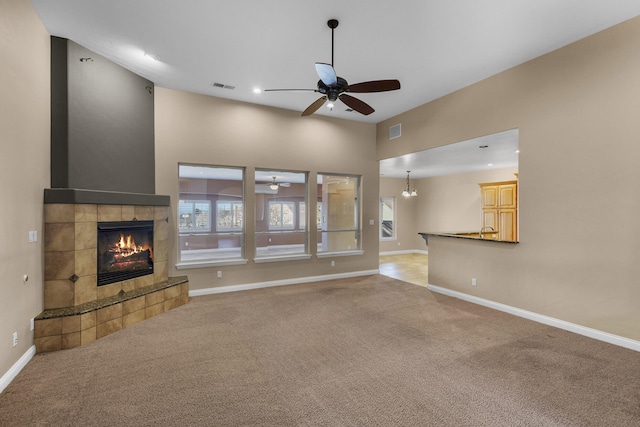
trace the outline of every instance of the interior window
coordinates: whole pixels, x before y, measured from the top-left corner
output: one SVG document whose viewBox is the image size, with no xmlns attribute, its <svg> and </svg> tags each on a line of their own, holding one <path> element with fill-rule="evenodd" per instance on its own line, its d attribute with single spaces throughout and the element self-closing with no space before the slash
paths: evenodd
<svg viewBox="0 0 640 427">
<path fill-rule="evenodd" d="M 319 173 L 318 178 L 318 193 L 321 213 L 319 217 L 321 221 L 320 225 L 318 243 L 318 253 L 327 252 L 335 252 L 361 250 L 360 209 L 360 176 L 325 174 Z"/>
<path fill-rule="evenodd" d="M 255 223 L 256 258 L 265 258 L 292 255 L 308 254 L 308 232 L 306 228 L 307 221 L 306 214 L 307 172 L 301 172 L 266 170 L 257 169 L 255 173 L 255 206 L 256 210 Z"/>
<path fill-rule="evenodd" d="M 243 169 L 226 167 L 186 165 L 180 164 L 179 169 L 179 192 L 178 215 L 179 248 L 179 263 L 192 263 L 236 259 L 243 259 L 244 226 Z"/>
</svg>

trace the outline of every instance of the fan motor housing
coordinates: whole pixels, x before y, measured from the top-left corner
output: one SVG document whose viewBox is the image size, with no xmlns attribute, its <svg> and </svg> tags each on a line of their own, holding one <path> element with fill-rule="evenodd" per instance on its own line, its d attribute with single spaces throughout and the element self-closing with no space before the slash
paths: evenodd
<svg viewBox="0 0 640 427">
<path fill-rule="evenodd" d="M 317 89 L 319 93 L 325 94 L 330 101 L 335 101 L 338 99 L 339 95 L 346 91 L 348 87 L 348 82 L 344 79 L 340 77 L 337 77 L 337 82 L 335 86 L 328 86 L 321 80 L 318 81 Z"/>
</svg>

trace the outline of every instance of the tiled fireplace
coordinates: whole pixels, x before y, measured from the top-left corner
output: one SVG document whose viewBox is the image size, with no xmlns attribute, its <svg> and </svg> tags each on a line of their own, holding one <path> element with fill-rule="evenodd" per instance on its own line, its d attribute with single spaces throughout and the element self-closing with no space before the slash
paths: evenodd
<svg viewBox="0 0 640 427">
<path fill-rule="evenodd" d="M 35 318 L 35 343 L 37 352 L 55 351 L 84 345 L 149 318 L 187 303 L 189 285 L 186 277 L 168 277 L 168 267 L 169 207 L 153 205 L 83 203 L 47 203 L 45 197 L 44 214 L 45 280 L 44 287 L 44 311 Z M 146 259 L 151 268 L 121 280 L 117 277 L 103 284 L 98 281 L 99 248 L 99 227 L 113 227 L 121 222 L 128 225 L 152 224 L 152 242 L 142 242 L 140 237 L 135 249 L 128 249 L 131 253 L 139 249 L 136 259 Z M 123 233 L 122 240 L 133 239 L 129 234 Z"/>
</svg>

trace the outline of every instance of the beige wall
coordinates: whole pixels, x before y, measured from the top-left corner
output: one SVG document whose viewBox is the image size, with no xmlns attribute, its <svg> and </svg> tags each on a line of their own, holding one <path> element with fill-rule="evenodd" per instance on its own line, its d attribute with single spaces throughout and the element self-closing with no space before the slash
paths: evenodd
<svg viewBox="0 0 640 427">
<path fill-rule="evenodd" d="M 315 183 L 317 172 L 357 174 L 362 176 L 363 205 L 362 220 L 364 255 L 260 264 L 253 263 L 254 244 L 254 179 L 247 179 L 245 212 L 247 257 L 250 261 L 245 265 L 176 270 L 172 265 L 169 276 L 188 274 L 191 290 L 238 284 L 247 284 L 312 276 L 372 270 L 378 268 L 378 165 L 375 149 L 375 125 L 314 116 L 302 118 L 298 112 L 265 107 L 156 87 L 155 97 L 156 151 L 156 193 L 170 195 L 172 212 L 177 212 L 178 188 L 178 163 L 187 163 L 246 167 L 247 176 L 253 177 L 255 168 L 309 171 L 309 181 Z M 177 252 L 175 232 L 171 237 L 170 252 L 175 264 Z M 317 189 L 314 185 L 310 189 L 311 199 L 315 198 Z M 171 229 L 176 229 L 175 217 L 171 217 Z M 222 279 L 215 278 L 218 270 L 222 271 Z M 332 259 L 336 262 L 335 268 L 329 265 Z M 375 221 L 374 226 L 368 224 L 371 218 Z M 315 241 L 315 234 L 311 238 L 313 248 Z M 309 223 L 316 223 L 314 215 Z"/>
<path fill-rule="evenodd" d="M 481 214 L 482 209 L 479 183 L 516 180 L 517 167 L 513 167 L 428 178 L 416 181 L 419 194 L 415 226 L 418 232 L 479 232 L 482 224 Z"/>
<path fill-rule="evenodd" d="M 33 344 L 33 334 L 30 330 L 30 320 L 42 311 L 43 301 L 43 189 L 49 186 L 49 92 L 49 35 L 33 10 L 28 0 L 0 0 L 0 108 L 0 193 L 2 202 L 0 206 L 0 299 L 0 377 L 6 373 Z M 38 231 L 38 242 L 28 244 L 28 233 L 31 229 Z M 12 333 L 18 332 L 18 346 L 12 347 Z M 22 283 L 25 273 L 29 276 L 28 282 Z"/>
<path fill-rule="evenodd" d="M 379 124 L 377 135 L 378 158 L 382 159 L 513 128 L 519 128 L 520 243 L 516 245 L 437 238 L 430 239 L 429 279 L 433 284 L 633 339 L 640 340 L 640 287 L 637 282 L 640 275 L 640 222 L 637 218 L 640 207 L 640 169 L 637 164 L 640 157 L 640 128 L 637 124 L 640 107 L 640 86 L 637 79 L 640 66 L 640 18 L 636 18 Z M 402 122 L 403 136 L 391 144 L 386 140 L 389 126 Z M 478 278 L 478 287 L 470 287 L 471 277 Z"/>
<path fill-rule="evenodd" d="M 395 197 L 395 214 L 396 240 L 390 240 L 380 241 L 379 251 L 383 253 L 401 251 L 415 251 L 417 250 L 426 251 L 426 247 L 417 245 L 418 230 L 415 226 L 417 207 L 419 202 L 418 198 L 414 197 L 405 198 L 401 195 L 402 191 L 406 186 L 406 179 L 402 178 L 386 178 L 380 177 L 380 197 Z M 417 183 L 416 179 L 411 181 L 412 186 Z"/>
</svg>

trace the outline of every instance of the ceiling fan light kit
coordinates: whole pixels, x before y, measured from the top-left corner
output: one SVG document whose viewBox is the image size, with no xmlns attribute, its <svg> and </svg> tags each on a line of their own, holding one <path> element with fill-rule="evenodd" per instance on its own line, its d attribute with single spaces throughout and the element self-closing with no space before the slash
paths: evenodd
<svg viewBox="0 0 640 427">
<path fill-rule="evenodd" d="M 333 65 L 334 61 L 334 29 L 338 27 L 339 23 L 337 19 L 331 19 L 326 23 L 332 32 L 331 64 L 319 62 L 315 64 L 316 72 L 320 79 L 317 84 L 316 89 L 266 89 L 265 92 L 274 91 L 297 91 L 304 90 L 316 92 L 323 94 L 319 99 L 314 102 L 302 112 L 301 116 L 307 116 L 316 112 L 328 99 L 332 104 L 339 99 L 352 110 L 354 110 L 364 115 L 369 115 L 375 111 L 372 107 L 363 101 L 345 93 L 371 93 L 398 90 L 401 86 L 399 81 L 394 79 L 370 81 L 349 85 L 345 78 L 337 76 Z"/>
<path fill-rule="evenodd" d="M 273 180 L 272 182 L 268 184 L 270 189 L 273 190 L 278 190 L 280 186 L 281 187 L 289 187 L 291 184 L 288 182 L 278 182 L 276 181 L 277 177 L 275 176 L 273 176 Z"/>
</svg>

